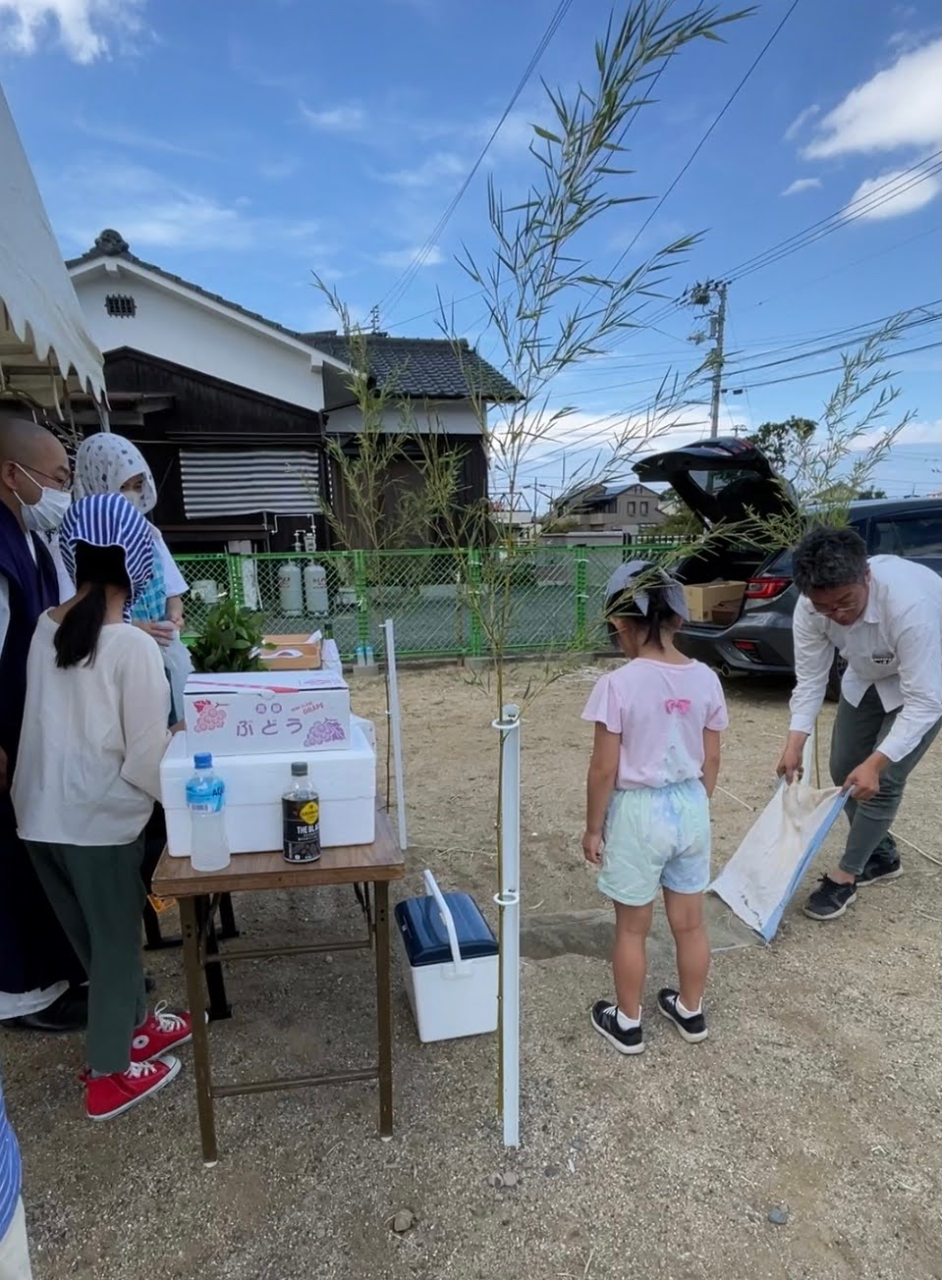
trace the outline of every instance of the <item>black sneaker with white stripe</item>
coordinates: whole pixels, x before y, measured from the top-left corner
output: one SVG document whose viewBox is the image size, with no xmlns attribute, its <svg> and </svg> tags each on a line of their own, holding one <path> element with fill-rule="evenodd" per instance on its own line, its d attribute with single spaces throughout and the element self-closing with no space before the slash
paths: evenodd
<svg viewBox="0 0 942 1280">
<path fill-rule="evenodd" d="M 705 1040 L 709 1035 L 704 1015 L 701 1011 L 689 1017 L 682 1016 L 676 1007 L 680 995 L 676 990 L 665 988 L 658 993 L 658 1006 L 660 1013 L 673 1024 L 683 1039 L 689 1043 L 697 1043 Z"/>
<path fill-rule="evenodd" d="M 898 879 L 903 873 L 899 854 L 894 850 L 889 854 L 878 851 L 871 855 L 862 872 L 857 878 L 857 888 L 863 888 L 873 884 Z"/>
<path fill-rule="evenodd" d="M 616 1004 L 610 1004 L 604 1000 L 599 1000 L 593 1007 L 591 1013 L 591 1022 L 596 1031 L 620 1053 L 627 1055 L 636 1055 L 644 1051 L 643 1031 L 641 1025 L 624 1031 L 619 1025 L 617 1016 L 618 1010 Z"/>
<path fill-rule="evenodd" d="M 855 883 L 839 883 L 825 875 L 820 878 L 820 887 L 813 891 L 805 905 L 804 912 L 808 917 L 821 921 L 826 921 L 838 918 L 844 914 L 849 906 L 856 900 L 857 888 Z"/>
</svg>

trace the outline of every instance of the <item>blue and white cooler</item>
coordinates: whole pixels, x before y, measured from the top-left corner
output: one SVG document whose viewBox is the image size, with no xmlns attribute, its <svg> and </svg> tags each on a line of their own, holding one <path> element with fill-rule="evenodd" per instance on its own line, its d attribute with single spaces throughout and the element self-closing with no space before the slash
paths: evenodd
<svg viewBox="0 0 942 1280">
<path fill-rule="evenodd" d="M 428 895 L 400 901 L 394 911 L 406 964 L 406 988 L 422 1043 L 496 1032 L 498 1019 L 498 942 L 474 899 L 464 892 L 442 894 L 431 871 L 423 872 Z"/>
</svg>

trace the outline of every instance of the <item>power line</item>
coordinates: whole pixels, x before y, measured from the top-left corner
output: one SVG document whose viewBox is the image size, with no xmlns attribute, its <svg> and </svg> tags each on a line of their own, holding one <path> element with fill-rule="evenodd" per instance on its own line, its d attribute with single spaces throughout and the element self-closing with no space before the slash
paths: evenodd
<svg viewBox="0 0 942 1280">
<path fill-rule="evenodd" d="M 938 161 L 942 154 L 940 150 L 898 174 L 842 208 L 721 274 L 722 280 L 735 281 L 774 264 L 829 234 L 873 213 L 888 203 L 935 175 L 942 166 Z M 649 317 L 650 321 L 659 323 L 686 305 L 686 294 L 667 302 Z"/>
<path fill-rule="evenodd" d="M 601 441 L 600 448 L 604 447 L 604 439 L 610 435 L 612 424 L 656 410 L 658 402 L 649 400 L 584 423 L 578 431 L 587 433 L 580 438 L 574 435 L 547 454 L 541 454 L 539 459 L 534 458 L 532 465 L 540 465 L 568 450 L 576 449 L 583 450 L 589 448 L 593 441 Z M 842 370 L 844 365 L 838 364 L 801 373 L 792 373 L 785 377 L 768 379 L 741 385 L 738 389 L 746 390 L 816 377 Z M 900 356 L 938 349 L 939 343 L 929 343 L 901 350 L 892 354 Z M 603 422 L 610 424 L 598 431 L 592 432 L 587 429 Z M 678 413 L 698 402 L 677 406 Z M 696 423 L 680 422 L 677 426 L 686 428 Z M 804 358 L 811 358 L 824 352 L 811 352 Z M 528 464 L 523 463 L 522 472 L 527 469 Z M 919 323 L 929 323 L 928 319 Z"/>
<path fill-rule="evenodd" d="M 516 103 L 574 0 L 561 0 L 552 18 L 502 114 L 468 173 L 449 203 L 422 247 L 400 277 L 381 300 L 379 306 L 382 311 L 402 298 L 415 276 L 424 264 L 445 227 L 453 215 L 486 156 L 491 146 Z"/>
<path fill-rule="evenodd" d="M 737 85 L 696 145 L 687 160 L 653 208 L 629 244 L 616 261 L 609 274 L 612 277 L 691 166 L 703 147 L 728 111 L 797 7 L 800 0 L 792 0 L 790 6 Z"/>
</svg>

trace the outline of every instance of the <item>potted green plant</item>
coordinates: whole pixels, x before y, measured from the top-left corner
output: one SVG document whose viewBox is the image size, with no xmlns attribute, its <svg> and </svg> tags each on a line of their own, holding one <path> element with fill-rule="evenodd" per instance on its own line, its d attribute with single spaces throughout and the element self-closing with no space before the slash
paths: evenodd
<svg viewBox="0 0 942 1280">
<path fill-rule="evenodd" d="M 195 671 L 202 673 L 228 673 L 257 671 L 261 669 L 259 653 L 263 646 L 263 616 L 239 605 L 234 599 L 222 599 L 209 610 L 199 635 L 191 648 L 191 655 Z"/>
</svg>

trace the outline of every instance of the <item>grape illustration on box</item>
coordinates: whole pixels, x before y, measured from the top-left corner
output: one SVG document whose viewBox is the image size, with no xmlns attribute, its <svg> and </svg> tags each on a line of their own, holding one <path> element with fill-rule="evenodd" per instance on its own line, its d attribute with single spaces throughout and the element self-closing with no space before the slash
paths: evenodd
<svg viewBox="0 0 942 1280">
<path fill-rule="evenodd" d="M 208 700 L 195 700 L 193 705 L 197 713 L 197 720 L 193 730 L 198 733 L 221 729 L 225 727 L 227 716 L 227 711 L 226 707 Z"/>
<path fill-rule="evenodd" d="M 314 746 L 336 741 L 343 741 L 346 737 L 344 729 L 340 722 L 334 719 L 328 719 L 314 723 L 306 735 L 304 746 Z"/>
</svg>

